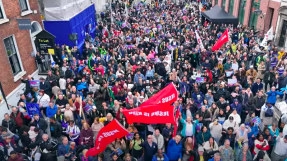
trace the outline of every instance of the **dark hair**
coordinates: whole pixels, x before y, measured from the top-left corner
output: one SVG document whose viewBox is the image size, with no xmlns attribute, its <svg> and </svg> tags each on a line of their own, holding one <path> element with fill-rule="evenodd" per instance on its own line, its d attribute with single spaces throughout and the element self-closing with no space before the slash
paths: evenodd
<svg viewBox="0 0 287 161">
<path fill-rule="evenodd" d="M 37 127 L 35 127 L 34 130 L 34 132 L 39 132 L 41 130 Z"/>
<path fill-rule="evenodd" d="M 17 154 L 17 152 L 13 150 L 13 151 L 10 152 L 10 155 L 15 154 Z"/>
<path fill-rule="evenodd" d="M 51 120 L 56 121 L 55 117 L 50 117 Z"/>
<path fill-rule="evenodd" d="M 263 133 L 258 133 L 256 139 L 259 140 L 259 138 L 261 135 L 264 139 L 264 137 Z"/>
<path fill-rule="evenodd" d="M 104 158 L 104 154 L 103 153 L 99 153 L 101 154 L 98 154 L 98 158 L 99 157 L 103 159 Z"/>
<path fill-rule="evenodd" d="M 201 130 L 203 133 L 203 129 L 208 127 L 204 126 L 203 126 L 202 125 Z"/>
<path fill-rule="evenodd" d="M 234 128 L 232 127 L 228 127 L 227 131 L 228 130 L 229 131 L 230 130 L 234 131 Z"/>
<path fill-rule="evenodd" d="M 7 128 L 6 127 L 2 127 L 1 132 L 7 132 Z"/>
</svg>

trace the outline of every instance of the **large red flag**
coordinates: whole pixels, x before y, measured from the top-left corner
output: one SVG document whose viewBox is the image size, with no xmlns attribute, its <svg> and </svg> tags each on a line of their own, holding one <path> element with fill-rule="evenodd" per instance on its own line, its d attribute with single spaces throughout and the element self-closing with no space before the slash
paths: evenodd
<svg viewBox="0 0 287 161">
<path fill-rule="evenodd" d="M 122 111 L 125 116 L 127 120 L 128 124 L 137 123 L 154 124 L 169 123 L 173 123 L 175 122 L 174 113 L 174 106 L 172 105 L 167 104 L 164 104 L 160 105 L 155 105 L 143 106 L 129 110 L 125 109 Z"/>
<path fill-rule="evenodd" d="M 177 100 L 178 96 L 178 95 L 177 91 L 175 87 L 172 83 L 167 86 L 151 97 L 146 101 L 142 104 L 141 103 L 140 107 L 152 105 L 161 104 L 169 104 L 169 105 L 173 103 Z"/>
<path fill-rule="evenodd" d="M 220 48 L 224 43 L 228 42 L 229 39 L 228 34 L 228 29 L 226 29 L 226 30 L 221 36 L 213 47 L 212 50 L 213 51 L 214 51 Z"/>
<path fill-rule="evenodd" d="M 99 132 L 96 139 L 95 143 L 95 147 L 88 150 L 88 151 L 86 154 L 86 156 L 94 156 L 100 153 L 106 149 L 106 147 L 116 139 L 119 138 L 121 138 L 129 133 L 115 118 L 114 120 L 110 122 L 110 123 L 102 128 Z"/>
</svg>

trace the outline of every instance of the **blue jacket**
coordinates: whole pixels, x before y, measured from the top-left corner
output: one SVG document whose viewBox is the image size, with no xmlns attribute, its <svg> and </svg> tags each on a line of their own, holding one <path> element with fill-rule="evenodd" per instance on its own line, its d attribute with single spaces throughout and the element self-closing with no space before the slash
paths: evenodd
<svg viewBox="0 0 287 161">
<path fill-rule="evenodd" d="M 192 98 L 194 98 L 194 100 L 197 104 L 201 104 L 202 103 L 204 99 L 204 94 L 203 96 L 202 92 L 199 92 L 200 97 L 201 95 L 200 100 L 198 100 L 197 95 L 198 94 L 194 93 L 192 94 Z"/>
<path fill-rule="evenodd" d="M 140 146 L 144 149 L 144 159 L 145 161 L 148 160 L 152 160 L 154 154 L 155 155 L 157 152 L 158 148 L 156 143 L 154 142 L 153 142 L 151 147 L 148 142 L 144 142 L 139 145 Z"/>
<path fill-rule="evenodd" d="M 49 106 L 47 107 L 46 112 L 48 118 L 52 117 L 56 114 L 57 110 L 57 106 L 55 104 L 53 108 L 52 108 Z"/>
<path fill-rule="evenodd" d="M 154 76 L 154 69 L 150 70 L 147 70 L 145 78 L 146 79 L 149 77 L 153 78 Z"/>
<path fill-rule="evenodd" d="M 207 161 L 214 161 L 214 158 L 212 158 Z M 221 159 L 219 160 L 221 161 Z"/>
<path fill-rule="evenodd" d="M 181 82 L 180 85 L 180 92 L 182 95 L 185 91 L 186 93 L 190 91 L 190 86 L 186 83 L 188 82 Z"/>
<path fill-rule="evenodd" d="M 240 103 L 238 103 L 236 107 L 235 103 L 232 103 L 231 106 L 232 109 L 236 109 L 237 112 L 240 116 L 242 109 L 242 107 Z"/>
<path fill-rule="evenodd" d="M 253 134 L 255 137 L 255 139 L 258 133 L 259 132 L 258 127 L 255 123 L 253 127 L 249 126 L 251 130 L 250 134 L 249 132 L 248 134 L 248 138 L 251 138 Z M 271 131 L 270 132 L 271 134 Z"/>
<path fill-rule="evenodd" d="M 137 75 L 139 74 L 135 74 L 134 79 L 134 83 L 135 81 L 138 85 L 139 81 L 139 77 L 143 78 L 142 79 L 143 82 L 145 79 L 145 78 L 143 74 Z"/>
<path fill-rule="evenodd" d="M 274 91 L 270 91 L 266 93 L 268 95 L 267 102 L 271 102 L 269 103 L 274 104 L 276 103 L 276 96 L 279 95 L 283 95 L 283 93 L 281 92 L 276 91 L 272 92 Z"/>
<path fill-rule="evenodd" d="M 182 144 L 180 141 L 177 145 L 175 141 L 176 140 L 171 139 L 168 144 L 167 151 L 167 155 L 170 160 L 178 160 L 179 158 L 182 159 Z"/>
<path fill-rule="evenodd" d="M 169 161 L 169 159 L 165 153 L 163 153 L 164 159 L 163 161 Z M 157 161 L 157 157 L 158 156 L 154 155 L 152 161 Z"/>
</svg>

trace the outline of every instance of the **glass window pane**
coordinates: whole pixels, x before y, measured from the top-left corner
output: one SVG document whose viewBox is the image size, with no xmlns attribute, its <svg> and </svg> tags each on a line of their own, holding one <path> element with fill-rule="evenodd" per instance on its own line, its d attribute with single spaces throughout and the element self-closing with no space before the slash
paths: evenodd
<svg viewBox="0 0 287 161">
<path fill-rule="evenodd" d="M 28 8 L 26 0 L 19 0 L 20 7 L 22 12 L 25 11 L 29 10 L 28 9 Z"/>
<path fill-rule="evenodd" d="M 0 19 L 4 18 L 1 7 L 0 8 Z"/>
<path fill-rule="evenodd" d="M 5 39 L 4 38 L 4 43 L 7 53 L 7 54 L 9 57 L 9 61 L 12 69 L 13 75 L 17 75 L 18 73 L 22 71 L 22 69 L 21 69 L 19 60 L 15 47 L 14 41 L 12 36 L 9 37 Z"/>
</svg>

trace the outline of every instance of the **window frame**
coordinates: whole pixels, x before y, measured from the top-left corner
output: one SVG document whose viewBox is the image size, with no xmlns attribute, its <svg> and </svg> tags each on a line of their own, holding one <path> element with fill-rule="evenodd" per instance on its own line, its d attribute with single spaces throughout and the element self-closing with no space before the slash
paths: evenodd
<svg viewBox="0 0 287 161">
<path fill-rule="evenodd" d="M 28 11 L 29 9 L 28 5 L 27 0 L 19 0 L 19 4 L 21 11 L 22 12 Z M 27 9 L 23 10 L 21 7 L 21 2 L 20 1 L 23 1 L 26 5 Z"/>
<path fill-rule="evenodd" d="M 4 46 L 6 55 L 10 65 L 10 69 L 12 74 L 14 78 L 14 82 L 17 82 L 20 78 L 26 74 L 26 70 L 25 72 L 24 69 L 21 58 L 18 47 L 17 42 L 15 38 L 15 37 L 14 33 L 13 35 L 8 36 L 4 38 L 3 39 L 2 41 Z M 12 67 L 12 65 L 10 61 L 10 56 L 8 56 L 7 51 L 7 50 L 4 40 L 9 38 L 12 39 L 14 47 L 16 53 L 15 53 L 17 57 L 20 70 L 21 71 L 16 74 L 14 74 Z"/>
<path fill-rule="evenodd" d="M 0 20 L 7 19 L 3 5 L 2 0 L 0 0 L 0 11 L 2 15 L 2 17 L 0 17 Z"/>
<path fill-rule="evenodd" d="M 29 0 L 18 0 L 21 13 L 22 18 L 23 17 L 27 15 L 34 13 L 33 12 L 30 7 Z M 27 10 L 22 10 L 20 3 L 20 1 L 25 1 L 27 8 Z"/>
</svg>

